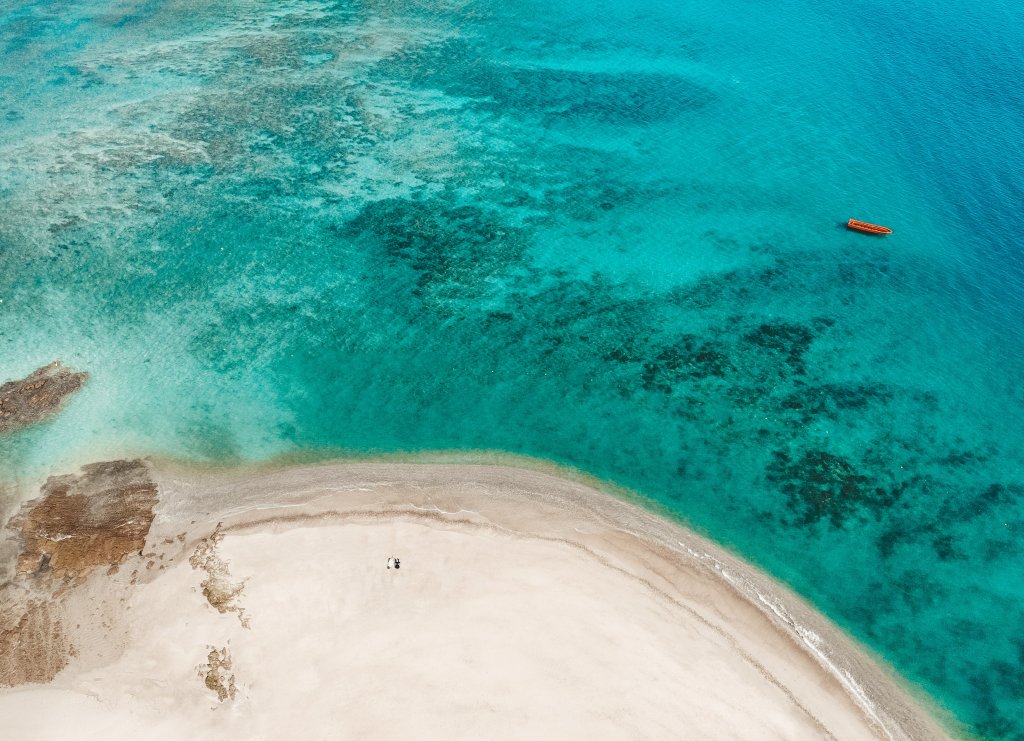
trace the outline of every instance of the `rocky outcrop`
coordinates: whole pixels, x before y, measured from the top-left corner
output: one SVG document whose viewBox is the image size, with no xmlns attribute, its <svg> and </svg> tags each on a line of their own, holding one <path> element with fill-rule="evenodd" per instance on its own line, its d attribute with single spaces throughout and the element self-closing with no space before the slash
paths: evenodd
<svg viewBox="0 0 1024 741">
<path fill-rule="evenodd" d="M 94 463 L 83 467 L 80 474 L 50 477 L 42 487 L 40 497 L 25 504 L 8 525 L 6 535 L 18 542 L 14 577 L 0 586 L 0 686 L 49 681 L 64 667 L 74 651 L 56 597 L 80 585 L 90 572 L 102 568 L 112 571 L 144 549 L 158 499 L 156 487 L 145 464 L 138 460 Z"/>
<path fill-rule="evenodd" d="M 46 419 L 59 411 L 67 397 L 78 391 L 86 381 L 88 374 L 81 372 L 75 372 L 63 366 L 58 360 L 38 369 L 24 379 L 6 382 L 0 386 L 0 433 L 10 432 Z"/>
<path fill-rule="evenodd" d="M 52 477 L 43 485 L 41 497 L 25 505 L 12 522 L 21 537 L 22 546 L 17 565 L 18 574 L 50 572 L 59 577 L 81 577 L 97 566 L 117 566 L 126 556 L 143 548 L 154 516 L 153 509 L 157 501 L 157 490 L 143 462 L 136 460 L 97 463 L 84 466 L 81 474 Z"/>
<path fill-rule="evenodd" d="M 0 592 L 0 599 L 6 604 L 0 604 L 0 686 L 14 686 L 31 682 L 49 682 L 65 665 L 70 655 L 70 646 L 57 610 L 46 601 L 33 599 L 25 601 L 7 599 L 12 590 L 3 588 Z"/>
<path fill-rule="evenodd" d="M 201 583 L 202 593 L 210 604 L 222 614 L 232 612 L 237 614 L 242 627 L 249 628 L 249 622 L 244 609 L 237 600 L 244 590 L 245 581 L 236 581 L 231 578 L 228 565 L 220 556 L 218 546 L 223 537 L 222 526 L 219 522 L 217 528 L 210 536 L 200 541 L 189 561 L 193 569 L 205 571 L 207 578 Z"/>
<path fill-rule="evenodd" d="M 235 699 L 237 693 L 235 676 L 232 672 L 232 661 L 227 647 L 219 649 L 211 646 L 207 657 L 208 663 L 198 668 L 199 674 L 203 678 L 205 686 L 216 694 L 220 702 L 231 699 Z"/>
</svg>

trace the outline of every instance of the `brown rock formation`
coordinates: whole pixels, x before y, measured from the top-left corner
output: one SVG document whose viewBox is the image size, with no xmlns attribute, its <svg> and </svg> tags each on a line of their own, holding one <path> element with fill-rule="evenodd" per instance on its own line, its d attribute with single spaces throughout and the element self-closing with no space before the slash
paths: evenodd
<svg viewBox="0 0 1024 741">
<path fill-rule="evenodd" d="M 48 682 L 66 665 L 70 649 L 62 624 L 54 609 L 47 602 L 32 600 L 24 604 L 4 605 L 0 608 L 0 686 L 14 686 L 30 682 Z M 0 589 L 0 601 L 11 592 Z"/>
<path fill-rule="evenodd" d="M 56 361 L 48 365 L 40 368 L 22 380 L 10 381 L 0 385 L 0 433 L 9 432 L 46 419 L 59 411 L 66 398 L 80 389 L 87 378 L 87 374 L 83 372 L 74 372 Z"/>
<path fill-rule="evenodd" d="M 25 504 L 7 527 L 20 542 L 15 577 L 0 587 L 0 686 L 50 681 L 65 665 L 73 652 L 56 594 L 75 588 L 88 573 L 99 567 L 114 569 L 128 557 L 144 549 L 157 501 L 157 489 L 142 461 L 135 460 L 97 463 L 84 466 L 80 475 L 51 476 L 41 489 L 42 496 Z"/>
<path fill-rule="evenodd" d="M 208 663 L 199 667 L 199 674 L 204 680 L 205 686 L 216 694 L 220 702 L 230 699 L 235 699 L 237 693 L 235 675 L 231 673 L 232 663 L 229 652 L 226 647 L 219 650 L 211 646 L 208 656 Z"/>
<path fill-rule="evenodd" d="M 207 577 L 201 584 L 203 594 L 211 605 L 222 614 L 229 612 L 237 613 L 241 626 L 249 629 L 249 621 L 244 608 L 236 602 L 244 590 L 245 583 L 232 580 L 228 565 L 219 555 L 218 546 L 224 535 L 219 522 L 217 528 L 210 536 L 200 541 L 189 561 L 193 569 L 206 571 Z"/>
<path fill-rule="evenodd" d="M 42 488 L 42 497 L 26 504 L 12 523 L 20 534 L 23 545 L 17 564 L 18 574 L 50 572 L 58 576 L 81 577 L 97 566 L 116 566 L 128 555 L 143 548 L 154 515 L 153 508 L 157 501 L 157 490 L 143 462 L 136 460 L 97 463 L 83 466 L 81 476 L 69 475 L 50 477 Z"/>
</svg>

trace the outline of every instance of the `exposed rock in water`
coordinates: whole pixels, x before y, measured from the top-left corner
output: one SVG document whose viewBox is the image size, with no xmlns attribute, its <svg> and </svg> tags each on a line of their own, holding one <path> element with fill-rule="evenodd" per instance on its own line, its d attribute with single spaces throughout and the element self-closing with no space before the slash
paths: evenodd
<svg viewBox="0 0 1024 741">
<path fill-rule="evenodd" d="M 19 513 L 8 523 L 6 534 L 19 541 L 14 577 L 0 586 L 0 686 L 13 686 L 28 682 L 47 682 L 53 679 L 74 653 L 56 596 L 76 587 L 87 574 L 97 568 L 115 569 L 128 557 L 143 549 L 153 520 L 158 490 L 141 460 L 96 463 L 82 467 L 82 474 L 50 477 L 41 489 L 42 496 L 24 505 Z"/>
<path fill-rule="evenodd" d="M 41 367 L 22 380 L 10 381 L 0 385 L 0 433 L 9 432 L 41 421 L 57 413 L 67 397 L 79 390 L 89 375 L 83 372 L 74 372 L 56 361 L 46 366 Z"/>
<path fill-rule="evenodd" d="M 26 504 L 12 522 L 21 537 L 23 545 L 16 564 L 19 575 L 50 571 L 57 576 L 81 577 L 97 566 L 117 566 L 126 556 L 143 548 L 154 516 L 153 509 L 157 501 L 157 490 L 143 462 L 136 460 L 97 463 L 84 466 L 81 474 L 50 477 L 42 488 L 42 497 Z"/>
</svg>

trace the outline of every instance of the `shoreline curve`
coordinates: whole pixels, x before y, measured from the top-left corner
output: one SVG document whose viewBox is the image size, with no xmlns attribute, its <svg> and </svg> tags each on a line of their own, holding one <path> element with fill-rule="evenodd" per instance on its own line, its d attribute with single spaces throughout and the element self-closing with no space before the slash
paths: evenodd
<svg viewBox="0 0 1024 741">
<path fill-rule="evenodd" d="M 122 563 L 119 574 L 94 575 L 65 597 L 65 615 L 78 614 L 85 602 L 101 605 L 115 639 L 81 629 L 68 640 L 86 647 L 49 686 L 25 685 L 0 691 L 0 712 L 17 714 L 17 708 L 44 706 L 63 691 L 63 703 L 87 686 L 90 693 L 105 694 L 96 670 L 139 652 L 138 641 L 152 626 L 139 623 L 135 592 L 157 594 L 177 579 L 180 586 L 203 576 L 196 566 L 197 553 L 211 553 L 222 538 L 238 551 L 246 537 L 262 539 L 264 551 L 300 532 L 306 539 L 356 533 L 373 540 L 384 526 L 409 538 L 429 537 L 443 554 L 453 536 L 473 535 L 475 547 L 502 542 L 504 548 L 525 548 L 523 559 L 538 549 L 560 553 L 567 564 L 582 558 L 571 578 L 581 584 L 612 579 L 621 599 L 650 599 L 692 634 L 695 630 L 719 643 L 735 671 L 760 674 L 769 695 L 783 694 L 801 719 L 822 736 L 836 738 L 929 739 L 952 738 L 955 722 L 786 586 L 701 535 L 640 505 L 642 496 L 629 497 L 586 474 L 570 471 L 567 476 L 557 464 L 509 456 L 458 454 L 464 462 L 337 461 L 286 465 L 262 464 L 245 468 L 205 467 L 159 460 L 148 465 L 160 495 L 145 547 L 139 553 L 139 564 Z M 233 597 L 228 584 L 225 603 L 200 605 L 219 626 L 231 625 L 236 654 L 253 638 L 241 624 L 250 616 L 258 625 L 263 608 L 239 589 Z M 206 688 L 228 659 L 212 651 L 207 664 Z M 138 567 L 160 549 L 160 568 Z M 652 635 L 665 626 L 648 624 Z M 453 582 L 462 573 L 448 568 Z"/>
</svg>

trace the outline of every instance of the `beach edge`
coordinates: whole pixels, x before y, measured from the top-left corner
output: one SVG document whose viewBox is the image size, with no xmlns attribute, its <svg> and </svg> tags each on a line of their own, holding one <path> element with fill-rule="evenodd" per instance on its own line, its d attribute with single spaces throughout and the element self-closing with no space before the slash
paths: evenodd
<svg viewBox="0 0 1024 741">
<path fill-rule="evenodd" d="M 306 456 L 305 460 L 274 460 L 246 465 L 203 465 L 163 459 L 150 462 L 168 509 L 157 515 L 177 520 L 200 517 L 211 527 L 215 519 L 229 529 L 248 528 L 283 519 L 302 517 L 340 504 L 348 514 L 372 513 L 376 516 L 405 517 L 416 514 L 413 502 L 352 496 L 356 492 L 432 491 L 459 490 L 456 501 L 475 498 L 492 506 L 472 510 L 490 521 L 520 517 L 509 509 L 526 500 L 595 520 L 671 556 L 683 569 L 694 569 L 714 580 L 723 589 L 756 609 L 765 620 L 839 685 L 883 739 L 971 738 L 960 723 L 928 695 L 785 584 L 638 493 L 556 462 L 494 451 L 427 451 L 414 454 L 395 454 L 367 457 Z M 456 513 L 438 509 L 430 515 L 451 518 Z M 527 530 L 538 525 L 536 520 L 517 525 Z"/>
</svg>

